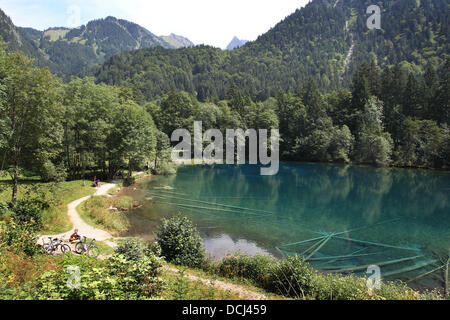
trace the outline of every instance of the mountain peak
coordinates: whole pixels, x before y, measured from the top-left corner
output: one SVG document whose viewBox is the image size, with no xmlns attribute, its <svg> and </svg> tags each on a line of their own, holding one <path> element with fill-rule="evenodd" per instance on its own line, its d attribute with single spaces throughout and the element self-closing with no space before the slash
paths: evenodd
<svg viewBox="0 0 450 320">
<path fill-rule="evenodd" d="M 243 46 L 244 45 L 249 41 L 247 40 L 241 40 L 236 36 L 234 36 L 234 37 L 227 47 L 226 49 L 228 50 L 232 50 Z"/>
<path fill-rule="evenodd" d="M 111 22 L 118 23 L 119 21 L 119 19 L 113 16 L 108 16 L 102 20 L 106 22 Z"/>
<path fill-rule="evenodd" d="M 176 49 L 180 48 L 193 47 L 196 45 L 188 39 L 182 36 L 177 35 L 173 33 L 169 34 L 171 35 L 165 36 L 161 36 L 162 39 L 174 48 Z"/>
</svg>

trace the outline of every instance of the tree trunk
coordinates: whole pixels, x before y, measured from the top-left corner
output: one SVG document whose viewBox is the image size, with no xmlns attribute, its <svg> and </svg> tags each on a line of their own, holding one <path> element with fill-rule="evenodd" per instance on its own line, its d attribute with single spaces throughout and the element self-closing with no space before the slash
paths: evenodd
<svg viewBox="0 0 450 320">
<path fill-rule="evenodd" d="M 129 176 L 131 179 L 132 175 L 132 163 L 130 158 L 129 163 Z"/>
<path fill-rule="evenodd" d="M 18 180 L 19 176 L 18 171 L 19 173 L 19 168 L 17 159 L 16 158 L 15 162 L 13 178 L 13 185 L 12 196 L 12 200 L 13 208 L 16 208 L 17 201 L 18 185 Z"/>
</svg>

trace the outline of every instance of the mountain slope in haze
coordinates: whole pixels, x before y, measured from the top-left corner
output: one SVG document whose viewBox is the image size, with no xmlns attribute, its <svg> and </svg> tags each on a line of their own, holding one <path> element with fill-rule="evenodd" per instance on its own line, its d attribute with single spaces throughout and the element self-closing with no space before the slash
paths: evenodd
<svg viewBox="0 0 450 320">
<path fill-rule="evenodd" d="M 39 60 L 39 66 L 49 66 L 52 71 L 60 76 L 67 78 L 73 75 L 77 75 L 101 63 L 114 54 L 137 49 L 157 47 L 159 46 L 171 49 L 180 47 L 179 43 L 170 43 L 162 38 L 155 35 L 146 29 L 132 22 L 112 17 L 92 21 L 80 27 L 72 29 L 66 28 L 53 28 L 43 31 L 27 28 L 15 27 L 10 19 L 0 9 L 0 31 L 10 51 L 21 52 L 32 58 Z M 190 41 L 184 38 L 185 42 Z M 177 38 L 181 42 L 181 37 Z"/>
<path fill-rule="evenodd" d="M 235 36 L 229 44 L 226 49 L 229 50 L 231 50 L 242 47 L 243 46 L 249 41 L 245 40 L 241 40 Z"/>
<path fill-rule="evenodd" d="M 184 90 L 195 95 L 201 100 L 208 98 L 225 98 L 228 89 L 233 82 L 246 94 L 257 100 L 263 100 L 281 91 L 295 91 L 310 77 L 315 78 L 320 88 L 330 90 L 348 87 L 355 71 L 364 61 L 375 61 L 381 68 L 399 63 L 403 69 L 421 75 L 428 64 L 439 69 L 450 52 L 447 36 L 450 32 L 448 16 L 449 7 L 448 0 L 381 0 L 376 2 L 382 9 L 382 30 L 368 30 L 366 22 L 369 17 L 365 10 L 373 4 L 373 0 L 313 0 L 309 4 L 293 13 L 255 41 L 233 51 L 224 51 L 205 46 L 174 51 L 160 49 L 145 49 L 114 56 L 107 60 L 96 73 L 98 81 L 114 84 L 128 83 L 140 91 L 146 99 L 152 99 L 170 89 Z"/>
<path fill-rule="evenodd" d="M 168 36 L 163 36 L 159 37 L 161 38 L 175 49 L 184 48 L 194 47 L 196 45 L 188 39 L 186 38 L 172 33 Z"/>
</svg>

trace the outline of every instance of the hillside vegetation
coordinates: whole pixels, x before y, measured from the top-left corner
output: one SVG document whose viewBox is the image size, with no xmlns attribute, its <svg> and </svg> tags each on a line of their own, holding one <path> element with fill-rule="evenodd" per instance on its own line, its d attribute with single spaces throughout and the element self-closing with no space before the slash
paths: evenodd
<svg viewBox="0 0 450 320">
<path fill-rule="evenodd" d="M 376 1 L 382 11 L 382 30 L 369 30 L 365 24 L 369 16 L 365 11 L 374 1 L 364 0 L 341 0 L 334 8 L 335 0 L 315 0 L 286 18 L 269 31 L 241 48 L 229 51 L 203 46 L 172 51 L 160 48 L 132 51 L 111 57 L 95 73 L 98 81 L 116 85 L 126 84 L 131 86 L 148 100 L 153 99 L 170 89 L 184 90 L 194 95 L 201 101 L 208 99 L 225 99 L 228 88 L 234 83 L 254 100 L 263 101 L 281 91 L 294 91 L 312 76 L 320 88 L 329 91 L 349 86 L 356 71 L 364 61 L 373 61 L 383 68 L 399 64 L 403 71 L 422 76 L 429 64 L 435 69 L 440 70 L 450 51 L 447 37 L 450 33 L 448 19 L 449 5 L 447 0 L 388 0 Z"/>
<path fill-rule="evenodd" d="M 82 75 L 114 54 L 137 49 L 155 47 L 159 46 L 173 49 L 192 45 L 189 40 L 178 36 L 158 37 L 146 29 L 132 22 L 112 17 L 92 21 L 77 28 L 53 28 L 43 31 L 27 28 L 15 27 L 10 18 L 6 16 L 4 12 L 0 10 L 0 33 L 11 52 L 20 52 L 35 60 L 36 65 L 49 67 L 55 73 L 67 80 L 74 75 Z"/>
</svg>

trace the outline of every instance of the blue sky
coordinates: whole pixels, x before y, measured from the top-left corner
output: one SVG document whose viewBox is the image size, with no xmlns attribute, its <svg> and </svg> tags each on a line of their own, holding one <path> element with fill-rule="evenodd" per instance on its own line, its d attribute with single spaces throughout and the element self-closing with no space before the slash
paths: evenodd
<svg viewBox="0 0 450 320">
<path fill-rule="evenodd" d="M 310 0 L 0 0 L 0 8 L 6 12 L 17 26 L 30 27 L 41 30 L 57 26 L 67 26 L 72 27 L 79 24 L 84 24 L 90 20 L 113 16 L 138 23 L 157 35 L 166 35 L 173 33 L 185 36 L 196 44 L 207 44 L 224 48 L 235 35 L 241 39 L 254 40 L 297 9 L 305 5 Z"/>
</svg>

